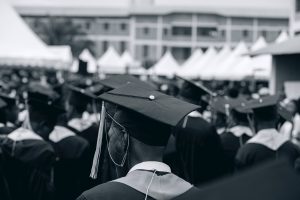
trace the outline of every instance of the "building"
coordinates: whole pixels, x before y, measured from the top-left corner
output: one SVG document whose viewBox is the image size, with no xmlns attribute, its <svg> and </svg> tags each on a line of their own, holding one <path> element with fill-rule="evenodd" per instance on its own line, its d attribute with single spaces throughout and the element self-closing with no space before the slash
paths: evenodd
<svg viewBox="0 0 300 200">
<path fill-rule="evenodd" d="M 268 42 L 274 41 L 281 31 L 289 29 L 289 11 L 282 9 L 248 8 L 249 7 L 240 8 L 232 7 L 232 8 L 196 6 L 182 7 L 170 6 L 157 6 L 153 0 L 147 0 L 142 3 L 138 0 L 133 0 L 127 7 L 60 7 L 16 6 L 17 10 L 30 26 L 39 34 L 40 23 L 49 23 L 50 17 L 65 18 L 71 18 L 72 22 L 79 25 L 82 30 L 86 31 L 87 35 L 79 39 L 93 41 L 95 45 L 94 51 L 97 57 L 101 56 L 111 44 L 121 53 L 127 48 L 135 58 L 143 62 L 152 63 L 159 59 L 167 49 L 171 50 L 173 54 L 178 61 L 182 61 L 189 57 L 194 48 L 198 48 L 207 49 L 210 45 L 219 48 L 226 44 L 233 47 L 242 40 L 246 42 L 249 46 L 261 35 L 265 37 Z"/>
<path fill-rule="evenodd" d="M 299 35 L 300 33 L 300 0 L 292 0 L 292 11 L 290 17 L 290 30 L 291 34 L 295 35 Z"/>
</svg>

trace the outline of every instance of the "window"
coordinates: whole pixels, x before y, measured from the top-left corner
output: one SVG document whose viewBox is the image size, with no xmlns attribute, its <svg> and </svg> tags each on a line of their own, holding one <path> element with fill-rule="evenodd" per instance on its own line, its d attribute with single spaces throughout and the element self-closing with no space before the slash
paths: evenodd
<svg viewBox="0 0 300 200">
<path fill-rule="evenodd" d="M 105 52 L 108 48 L 108 42 L 107 41 L 103 41 L 103 52 Z"/>
<path fill-rule="evenodd" d="M 121 41 L 120 44 L 120 49 L 122 53 L 126 50 L 126 42 L 125 41 Z"/>
<path fill-rule="evenodd" d="M 90 29 L 90 24 L 91 26 L 90 22 L 86 22 L 85 26 L 86 24 L 86 29 Z"/>
<path fill-rule="evenodd" d="M 296 0 L 296 12 L 300 12 L 300 0 Z"/>
<path fill-rule="evenodd" d="M 168 29 L 165 28 L 163 31 L 164 31 L 164 35 L 167 36 L 168 34 Z"/>
<path fill-rule="evenodd" d="M 143 31 L 144 35 L 148 35 L 149 33 L 149 27 L 148 29 L 147 27 L 143 29 Z"/>
<path fill-rule="evenodd" d="M 143 57 L 146 58 L 148 57 L 149 51 L 149 47 L 145 45 L 143 47 Z"/>
<path fill-rule="evenodd" d="M 217 29 L 212 27 L 199 27 L 201 28 L 197 28 L 197 35 L 203 37 L 216 37 L 217 35 Z M 225 30 L 224 33 L 225 35 Z"/>
<path fill-rule="evenodd" d="M 172 34 L 175 36 L 191 36 L 192 32 L 192 28 L 190 27 L 173 27 L 172 30 Z"/>
<path fill-rule="evenodd" d="M 123 30 L 123 31 L 127 29 L 127 24 L 123 23 L 121 25 L 121 30 Z"/>
<path fill-rule="evenodd" d="M 226 37 L 226 31 L 225 30 L 221 30 L 221 37 L 224 38 Z"/>
<path fill-rule="evenodd" d="M 109 24 L 108 23 L 104 23 L 103 26 L 104 29 L 107 30 L 109 29 Z"/>
<path fill-rule="evenodd" d="M 267 30 L 266 32 L 265 30 L 261 32 L 261 34 L 265 39 L 267 36 Z"/>
<path fill-rule="evenodd" d="M 249 34 L 248 30 L 243 30 L 242 33 L 243 37 L 246 38 L 250 35 Z"/>
</svg>

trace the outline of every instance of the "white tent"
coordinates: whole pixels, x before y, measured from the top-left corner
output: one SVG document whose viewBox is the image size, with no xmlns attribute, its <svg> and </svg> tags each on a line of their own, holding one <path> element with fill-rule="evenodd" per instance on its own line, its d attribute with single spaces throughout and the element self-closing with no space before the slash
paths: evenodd
<svg viewBox="0 0 300 200">
<path fill-rule="evenodd" d="M 248 51 L 246 44 L 244 42 L 240 42 L 228 57 L 219 67 L 219 70 L 215 72 L 215 74 L 214 78 L 220 80 L 230 80 L 230 79 L 232 75 L 232 68 L 240 62 L 244 53 L 245 55 Z"/>
<path fill-rule="evenodd" d="M 148 73 L 157 75 L 170 77 L 175 75 L 175 73 L 179 70 L 180 66 L 179 65 L 173 56 L 170 51 L 167 51 L 159 61 L 147 71 L 150 72 Z"/>
<path fill-rule="evenodd" d="M 212 79 L 213 78 L 215 73 L 219 70 L 219 66 L 221 66 L 221 65 L 226 58 L 230 55 L 231 51 L 230 47 L 226 45 L 222 49 L 216 56 L 213 60 L 212 58 L 211 60 L 207 65 L 210 67 L 206 69 L 206 70 L 201 73 L 201 79 L 208 80 Z"/>
<path fill-rule="evenodd" d="M 45 43 L 34 33 L 10 5 L 4 0 L 0 0 L 0 28 L 1 26 L 0 35 L 0 65 L 24 66 L 41 67 L 49 67 L 56 66 L 61 62 L 60 58 L 53 53 L 49 49 Z"/>
<path fill-rule="evenodd" d="M 134 74 L 139 75 L 146 74 L 146 69 L 142 67 L 141 68 L 141 63 L 133 58 L 131 54 L 130 54 L 128 50 L 127 50 L 125 51 L 124 51 L 121 57 L 121 59 L 126 65 L 128 69 L 128 73 L 130 74 Z"/>
<path fill-rule="evenodd" d="M 194 78 L 200 76 L 202 71 L 207 67 L 207 63 L 208 63 L 217 55 L 217 51 L 212 47 L 211 47 L 203 54 L 204 55 L 197 58 L 199 59 L 195 61 L 192 66 L 183 71 L 182 70 L 180 74 L 178 74 L 184 77 Z"/>
<path fill-rule="evenodd" d="M 196 62 L 200 59 L 203 54 L 202 50 L 200 49 L 196 49 L 188 59 L 184 62 L 180 68 L 177 73 L 178 74 L 180 75 L 183 71 L 184 74 L 184 71 L 188 71 L 190 67 L 192 67 L 195 63 Z"/>
<path fill-rule="evenodd" d="M 271 55 L 263 55 L 254 57 L 253 56 L 250 66 L 253 70 L 253 74 L 256 79 L 263 79 L 265 80 L 270 78 L 271 74 L 272 63 L 272 59 Z M 251 52 L 258 50 L 267 46 L 267 44 L 264 38 L 262 37 L 260 37 L 257 41 L 251 48 Z"/>
<path fill-rule="evenodd" d="M 49 50 L 59 58 L 63 63 L 63 65 L 58 66 L 53 66 L 56 67 L 59 69 L 63 69 L 65 70 L 69 68 L 72 62 L 73 58 L 72 51 L 71 52 L 71 47 L 68 45 L 55 45 L 51 46 L 48 46 Z"/>
<path fill-rule="evenodd" d="M 88 63 L 87 66 L 87 71 L 90 73 L 96 73 L 97 71 L 97 64 L 96 60 L 89 50 L 88 49 L 84 49 L 79 56 L 79 60 L 80 59 Z"/>
<path fill-rule="evenodd" d="M 97 63 L 99 67 L 99 72 L 105 74 L 122 74 L 126 73 L 126 63 L 123 62 L 120 55 L 118 53 L 111 45 L 106 52 L 98 59 Z"/>
<path fill-rule="evenodd" d="M 288 33 L 286 32 L 288 31 L 282 31 L 275 41 L 275 43 L 280 43 L 288 39 L 289 37 Z"/>
</svg>

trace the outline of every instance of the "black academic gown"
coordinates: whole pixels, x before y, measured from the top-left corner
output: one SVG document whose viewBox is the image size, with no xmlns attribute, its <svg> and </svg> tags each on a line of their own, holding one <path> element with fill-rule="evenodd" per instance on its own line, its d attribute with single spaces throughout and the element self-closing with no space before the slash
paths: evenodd
<svg viewBox="0 0 300 200">
<path fill-rule="evenodd" d="M 205 184 L 216 179 L 220 177 L 225 173 L 225 169 L 222 166 L 224 162 L 224 154 L 220 138 L 213 126 L 201 117 L 192 115 L 185 118 L 179 126 L 183 128 L 177 128 L 175 135 L 176 145 L 176 153 L 173 160 L 171 160 L 170 165 L 175 174 L 183 178 L 187 181 L 198 186 Z"/>
<path fill-rule="evenodd" d="M 127 176 L 116 180 L 99 185 L 89 190 L 84 192 L 77 200 L 107 200 L 120 199 L 124 200 L 141 199 L 145 199 L 147 193 L 147 199 L 172 199 L 176 198 L 183 199 L 188 199 L 182 197 L 188 197 L 190 193 L 194 193 L 199 190 L 190 184 L 170 172 L 158 171 L 154 172 L 141 168 L 135 170 L 128 173 Z"/>
<path fill-rule="evenodd" d="M 233 173 L 235 168 L 235 157 L 239 149 L 240 148 L 254 135 L 249 127 L 241 126 L 234 126 L 227 131 L 221 134 L 220 136 L 223 148 L 224 149 L 225 161 L 228 173 Z"/>
<path fill-rule="evenodd" d="M 42 138 L 33 132 L 23 128 L 19 128 L 12 132 L 5 138 L 1 138 L 0 144 L 3 152 L 3 158 L 4 160 L 3 169 L 12 200 L 28 199 L 33 200 L 47 200 L 53 199 L 53 194 L 54 190 L 52 181 L 51 170 L 56 158 L 54 151 L 50 144 L 42 140 Z"/>
<path fill-rule="evenodd" d="M 261 163 L 268 161 L 268 160 L 284 158 L 289 160 L 293 164 L 296 159 L 300 157 L 300 153 L 299 148 L 289 141 L 284 135 L 280 134 L 277 130 L 273 129 L 267 129 L 259 132 L 252 138 L 242 147 L 239 150 L 236 156 L 236 166 L 237 170 L 242 169 L 248 168 Z"/>
<path fill-rule="evenodd" d="M 17 127 L 13 126 L 8 126 L 1 124 L 0 125 L 0 135 L 7 135 L 17 129 Z"/>
<path fill-rule="evenodd" d="M 88 162 L 89 145 L 87 141 L 70 130 L 64 127 L 60 126 L 56 126 L 49 136 L 49 140 L 55 151 L 58 157 L 58 160 L 54 168 L 54 183 L 56 190 L 56 199 L 74 199 L 85 190 L 86 190 L 88 186 L 87 181 L 88 183 L 89 172 L 91 163 Z"/>
</svg>

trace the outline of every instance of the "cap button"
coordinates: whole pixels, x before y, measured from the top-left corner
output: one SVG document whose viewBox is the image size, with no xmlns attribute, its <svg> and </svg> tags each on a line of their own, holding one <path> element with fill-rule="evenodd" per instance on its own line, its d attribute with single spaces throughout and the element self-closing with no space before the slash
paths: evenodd
<svg viewBox="0 0 300 200">
<path fill-rule="evenodd" d="M 262 103 L 264 101 L 261 99 L 259 99 L 259 103 Z"/>
<path fill-rule="evenodd" d="M 52 103 L 52 101 L 48 101 L 48 105 L 51 105 Z"/>
<path fill-rule="evenodd" d="M 155 96 L 154 95 L 150 95 L 149 98 L 151 100 L 155 100 Z"/>
</svg>

